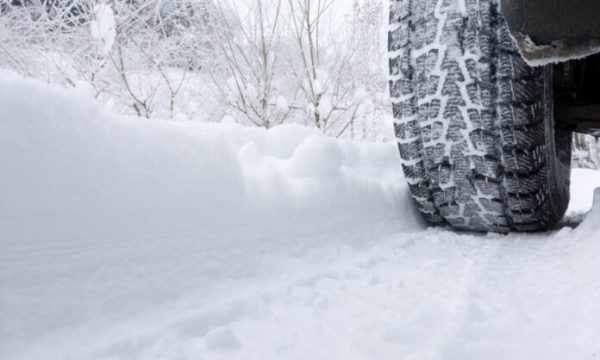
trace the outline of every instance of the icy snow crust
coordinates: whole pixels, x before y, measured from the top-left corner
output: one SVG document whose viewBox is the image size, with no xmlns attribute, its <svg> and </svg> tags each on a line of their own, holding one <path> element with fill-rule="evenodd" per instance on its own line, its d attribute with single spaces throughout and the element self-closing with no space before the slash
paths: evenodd
<svg viewBox="0 0 600 360">
<path fill-rule="evenodd" d="M 576 230 L 568 228 L 538 235 L 472 235 L 425 228 L 414 211 L 402 177 L 395 144 L 357 143 L 328 139 L 300 126 L 280 127 L 269 131 L 233 125 L 151 122 L 105 114 L 82 95 L 47 86 L 0 71 L 0 355 L 0 359 L 518 359 L 588 359 L 600 352 L 600 192 L 594 209 Z M 589 210 L 593 187 L 600 185 L 599 173 L 575 171 L 573 215 Z"/>
</svg>

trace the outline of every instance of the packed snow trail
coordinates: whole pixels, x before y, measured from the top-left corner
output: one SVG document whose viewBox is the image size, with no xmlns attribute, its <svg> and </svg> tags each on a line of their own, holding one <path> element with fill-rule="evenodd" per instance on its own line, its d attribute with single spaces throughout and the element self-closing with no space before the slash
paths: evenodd
<svg viewBox="0 0 600 360">
<path fill-rule="evenodd" d="M 504 359 L 593 359 L 600 354 L 600 201 L 577 229 L 566 227 L 545 234 L 477 235 L 425 228 L 414 211 L 403 180 L 394 144 L 367 144 L 328 139 L 300 126 L 286 126 L 267 131 L 230 125 L 140 121 L 104 113 L 81 93 L 53 88 L 0 71 L 0 359 Z M 575 170 L 573 181 L 573 202 L 569 218 L 578 220 L 591 206 L 592 190 L 600 184 L 599 172 Z"/>
</svg>

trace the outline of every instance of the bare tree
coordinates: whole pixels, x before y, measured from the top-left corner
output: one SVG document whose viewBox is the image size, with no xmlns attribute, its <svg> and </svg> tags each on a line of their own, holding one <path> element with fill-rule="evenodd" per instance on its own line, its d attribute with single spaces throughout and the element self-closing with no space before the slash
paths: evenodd
<svg viewBox="0 0 600 360">
<path fill-rule="evenodd" d="M 167 115 L 172 118 L 175 112 L 176 100 L 186 79 L 188 69 L 196 70 L 202 65 L 197 60 L 206 54 L 190 46 L 190 41 L 196 40 L 187 38 L 185 30 L 189 30 L 193 23 L 198 26 L 197 11 L 187 0 L 176 0 L 166 3 L 160 0 L 147 0 L 139 4 L 110 0 L 115 13 L 115 23 L 116 33 L 113 51 L 108 53 L 108 58 L 116 71 L 124 91 L 137 115 L 149 118 L 153 113 L 158 91 L 165 92 L 164 96 L 159 96 L 168 104 L 161 107 L 168 109 Z M 174 66 L 179 71 L 168 71 Z M 156 76 L 145 76 L 148 74 L 156 74 Z M 183 47 L 185 53 L 180 52 Z"/>
<path fill-rule="evenodd" d="M 308 123 L 315 126 L 325 133 L 341 136 L 347 129 L 351 128 L 357 114 L 359 103 L 354 95 L 356 89 L 351 70 L 351 65 L 356 55 L 356 50 L 353 46 L 349 46 L 345 41 L 350 34 L 349 30 L 331 21 L 331 11 L 335 3 L 334 0 L 288 0 L 290 15 L 290 24 L 300 62 L 294 72 L 300 87 L 301 92 L 307 104 Z"/>
<path fill-rule="evenodd" d="M 75 86 L 83 82 L 94 89 L 96 97 L 110 103 L 122 104 L 123 109 L 129 108 L 138 116 L 151 117 L 160 108 L 159 116 L 173 117 L 176 112 L 177 100 L 185 86 L 190 71 L 201 71 L 205 59 L 210 57 L 209 41 L 205 37 L 205 32 L 209 32 L 207 15 L 211 4 L 211 0 L 172 0 L 168 1 L 156 0 L 130 1 L 108 0 L 86 0 L 64 1 L 33 0 L 25 2 L 8 2 L 2 4 L 0 15 L 0 65 L 13 69 L 25 75 L 68 86 Z"/>
<path fill-rule="evenodd" d="M 26 76 L 32 77 L 69 86 L 73 86 L 76 82 L 76 68 L 82 60 L 90 51 L 89 42 L 85 43 L 82 39 L 89 37 L 86 31 L 82 31 L 81 23 L 86 19 L 89 7 L 82 3 L 49 3 L 45 1 L 0 1 L 0 65 L 17 71 Z"/>
<path fill-rule="evenodd" d="M 215 26 L 217 36 L 214 39 L 215 48 L 219 50 L 220 59 L 222 64 L 220 73 L 213 71 L 212 79 L 216 88 L 221 94 L 226 106 L 242 114 L 251 124 L 268 128 L 281 124 L 289 117 L 290 110 L 284 95 L 277 86 L 276 82 L 281 76 L 279 64 L 281 52 L 281 37 L 283 31 L 281 21 L 283 0 L 252 0 L 244 5 L 234 4 L 227 0 L 219 0 L 218 5 L 218 14 L 212 18 L 217 22 Z"/>
</svg>

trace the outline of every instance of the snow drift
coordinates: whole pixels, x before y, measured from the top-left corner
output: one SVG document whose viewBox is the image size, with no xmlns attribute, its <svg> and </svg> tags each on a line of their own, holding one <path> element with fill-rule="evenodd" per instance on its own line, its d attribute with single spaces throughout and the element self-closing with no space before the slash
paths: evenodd
<svg viewBox="0 0 600 360">
<path fill-rule="evenodd" d="M 5 359 L 534 359 L 587 359 L 600 352 L 600 241 L 600 193 L 593 211 L 577 229 L 566 228 L 543 234 L 482 235 L 458 234 L 442 229 L 426 229 L 413 210 L 402 177 L 394 144 L 362 144 L 325 138 L 302 126 L 286 126 L 267 131 L 233 125 L 165 122 L 119 117 L 103 112 L 83 94 L 52 87 L 0 71 L 0 311 L 0 358 Z M 575 171 L 572 214 L 586 212 L 591 204 L 591 189 L 600 183 L 599 173 Z"/>
<path fill-rule="evenodd" d="M 268 131 L 231 125 L 148 121 L 105 114 L 82 94 L 46 86 L 19 78 L 7 71 L 0 75 L 0 170 L 9 177 L 3 177 L 0 210 L 4 239 L 24 241 L 59 236 L 123 235 L 123 231 L 148 232 L 194 229 L 202 229 L 208 224 L 239 223 L 254 224 L 301 217 L 317 224 L 328 223 L 342 218 L 373 222 L 382 218 L 406 218 L 404 225 L 416 223 L 405 194 L 396 155 L 389 144 L 361 144 L 339 141 L 320 136 L 312 130 L 298 126 L 284 126 Z M 32 215 L 37 222 L 31 227 Z M 69 233 L 61 233 L 66 225 Z"/>
<path fill-rule="evenodd" d="M 362 144 L 332 140 L 302 126 L 283 126 L 269 131 L 232 125 L 148 121 L 105 114 L 83 93 L 46 85 L 2 71 L 0 75 L 0 192 L 0 354 L 12 359 L 46 356 L 64 357 L 60 350 L 48 356 L 47 347 L 67 340 L 54 337 L 65 328 L 80 328 L 89 321 L 111 321 L 125 314 L 142 314 L 152 304 L 172 303 L 184 288 L 200 292 L 203 299 L 217 290 L 213 289 L 231 277 L 251 273 L 266 254 L 279 251 L 305 252 L 316 246 L 361 246 L 380 235 L 422 227 L 407 197 L 393 144 Z M 81 343 L 68 346 L 87 348 L 91 344 Z M 33 341 L 44 341 L 44 346 L 31 346 Z M 318 235 L 336 232 L 339 236 Z"/>
</svg>

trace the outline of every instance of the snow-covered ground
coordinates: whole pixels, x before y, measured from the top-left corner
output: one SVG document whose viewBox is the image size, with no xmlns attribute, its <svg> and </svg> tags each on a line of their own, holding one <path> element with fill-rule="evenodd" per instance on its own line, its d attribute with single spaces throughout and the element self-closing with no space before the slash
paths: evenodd
<svg viewBox="0 0 600 360">
<path fill-rule="evenodd" d="M 22 79 L 8 72 L 0 72 L 0 359 L 462 359 L 592 359 L 600 356 L 600 194 L 595 208 L 575 230 L 568 226 L 545 234 L 476 235 L 426 228 L 412 209 L 393 144 L 354 143 L 322 137 L 311 130 L 293 125 L 267 130 L 227 125 L 146 121 L 106 114 L 82 95 Z M 573 200 L 566 225 L 574 224 L 592 207 L 593 189 L 600 184 L 600 172 L 573 170 Z"/>
</svg>

